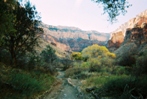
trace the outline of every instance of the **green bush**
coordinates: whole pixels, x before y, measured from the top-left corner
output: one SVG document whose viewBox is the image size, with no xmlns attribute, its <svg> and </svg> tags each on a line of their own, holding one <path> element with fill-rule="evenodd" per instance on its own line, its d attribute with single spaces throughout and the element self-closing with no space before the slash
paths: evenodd
<svg viewBox="0 0 147 99">
<path fill-rule="evenodd" d="M 79 52 L 72 52 L 71 57 L 73 58 L 71 59 L 78 60 L 82 60 L 82 54 Z"/>
<path fill-rule="evenodd" d="M 71 67 L 72 65 L 72 61 L 69 59 L 63 59 L 59 62 L 61 62 L 62 65 L 63 63 L 63 70 L 62 68 L 63 71 Z"/>
<path fill-rule="evenodd" d="M 84 72 L 89 71 L 85 68 L 70 68 L 68 69 L 67 69 L 65 73 L 65 77 L 77 78 L 82 79 L 86 78 L 88 76 L 82 72 Z"/>
<path fill-rule="evenodd" d="M 130 68 L 131 69 L 132 68 L 121 66 L 114 66 L 112 71 L 110 72 L 113 74 L 117 75 L 130 74 L 131 72 Z"/>
<path fill-rule="evenodd" d="M 10 78 L 9 83 L 13 88 L 14 90 L 18 91 L 18 92 L 27 96 L 29 96 L 34 93 L 39 92 L 43 90 L 42 85 L 40 82 L 30 76 L 30 75 L 22 73 L 15 73 L 14 71 L 14 73 L 10 75 L 11 80 Z"/>
<path fill-rule="evenodd" d="M 146 77 L 142 78 L 129 77 L 125 76 L 116 76 L 115 78 L 111 79 L 105 83 L 104 83 L 102 87 L 99 88 L 94 92 L 97 93 L 98 96 L 103 97 L 108 97 L 114 99 L 141 99 L 139 98 L 144 99 L 145 99 L 146 96 L 147 98 L 147 90 L 146 92 L 147 84 L 147 79 Z M 143 98 L 141 98 L 142 96 Z"/>
<path fill-rule="evenodd" d="M 147 75 L 147 53 L 144 53 L 143 55 L 138 58 L 137 59 L 135 68 L 134 66 L 134 71 L 136 75 L 140 75 L 145 74 Z"/>
<path fill-rule="evenodd" d="M 57 58 L 55 52 L 55 50 L 49 45 L 47 45 L 45 49 L 41 52 L 41 59 L 43 59 L 46 63 L 50 63 L 50 64 Z"/>
<path fill-rule="evenodd" d="M 128 66 L 132 67 L 136 62 L 136 60 L 134 56 L 130 54 L 127 54 L 127 53 L 123 55 L 118 59 L 117 60 L 117 64 L 121 66 Z"/>
<path fill-rule="evenodd" d="M 52 74 L 55 74 L 56 70 L 55 68 L 55 64 L 53 63 L 57 62 L 57 57 L 55 53 L 55 50 L 49 45 L 47 45 L 45 49 L 40 53 L 40 66 L 42 66 L 48 71 Z"/>
<path fill-rule="evenodd" d="M 105 83 L 107 82 L 110 77 L 110 75 L 108 74 L 104 74 L 106 75 L 100 75 L 90 76 L 90 77 L 86 79 L 86 81 L 83 85 L 83 87 L 87 87 L 85 88 L 90 87 L 100 87 Z"/>
</svg>

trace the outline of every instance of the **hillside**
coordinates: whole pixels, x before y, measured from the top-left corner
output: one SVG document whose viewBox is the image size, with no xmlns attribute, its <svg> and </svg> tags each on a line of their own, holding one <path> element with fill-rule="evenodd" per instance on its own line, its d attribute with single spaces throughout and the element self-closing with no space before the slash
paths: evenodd
<svg viewBox="0 0 147 99">
<path fill-rule="evenodd" d="M 128 30 L 132 30 L 131 29 L 136 27 L 140 27 L 145 23 L 147 23 L 147 10 L 144 11 L 136 16 L 136 17 L 131 19 L 127 22 L 123 24 L 113 32 L 111 34 L 110 40 L 109 40 L 107 45 L 109 49 L 114 50 L 118 48 L 124 41 L 126 33 L 128 33 Z"/>
<path fill-rule="evenodd" d="M 59 26 L 55 26 L 47 25 L 42 23 L 41 26 L 43 28 L 44 32 L 43 36 L 42 36 L 44 40 L 45 40 L 51 44 L 57 47 L 62 50 L 64 50 L 68 52 L 73 51 L 80 51 L 84 48 L 90 45 L 94 44 L 105 45 L 108 40 L 110 36 L 110 34 L 108 33 L 102 33 L 95 31 L 84 31 L 78 28 L 72 27 Z"/>
</svg>

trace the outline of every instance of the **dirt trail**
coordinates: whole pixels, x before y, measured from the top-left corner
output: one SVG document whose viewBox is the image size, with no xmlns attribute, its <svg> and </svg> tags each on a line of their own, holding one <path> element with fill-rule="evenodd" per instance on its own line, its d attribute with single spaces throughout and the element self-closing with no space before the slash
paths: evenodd
<svg viewBox="0 0 147 99">
<path fill-rule="evenodd" d="M 64 71 L 59 71 L 57 78 L 60 79 L 62 83 L 59 85 L 55 85 L 57 86 L 53 87 L 53 89 L 48 95 L 43 98 L 44 99 L 85 99 L 82 95 L 77 88 L 79 87 L 75 84 L 78 84 L 79 82 L 80 81 L 69 79 L 71 78 L 65 78 L 64 75 Z"/>
</svg>

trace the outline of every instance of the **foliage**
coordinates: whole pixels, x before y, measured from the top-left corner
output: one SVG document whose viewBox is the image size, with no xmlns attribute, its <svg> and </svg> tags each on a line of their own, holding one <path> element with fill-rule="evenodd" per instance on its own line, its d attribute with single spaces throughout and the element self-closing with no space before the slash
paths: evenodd
<svg viewBox="0 0 147 99">
<path fill-rule="evenodd" d="M 101 75 L 103 76 L 96 74 L 98 75 L 89 76 L 91 77 L 87 78 L 85 83 L 83 83 L 83 87 L 87 87 L 85 88 L 90 87 L 88 88 L 93 87 L 100 87 L 101 86 L 109 80 L 107 79 L 111 79 L 110 78 L 109 74 Z"/>
<path fill-rule="evenodd" d="M 131 69 L 133 68 L 121 66 L 114 66 L 111 72 L 111 74 L 118 75 L 130 74 L 131 73 Z"/>
<path fill-rule="evenodd" d="M 147 74 L 147 50 L 146 50 L 143 52 L 142 53 L 137 59 L 136 62 L 136 66 L 134 66 L 134 69 L 135 75 L 139 75 L 137 76 Z"/>
<path fill-rule="evenodd" d="M 46 70 L 50 72 L 52 74 L 54 74 L 56 70 L 55 69 L 56 64 L 55 64 L 57 61 L 57 57 L 55 53 L 55 50 L 49 45 L 47 45 L 45 49 L 41 51 L 43 52 L 40 53 L 40 55 L 39 59 L 40 63 L 39 65 L 45 68 L 46 68 Z"/>
<path fill-rule="evenodd" d="M 136 58 L 131 54 L 124 54 L 117 60 L 117 64 L 123 66 L 130 66 L 130 67 L 134 65 L 136 62 Z"/>
<path fill-rule="evenodd" d="M 142 52 L 139 57 L 137 57 L 133 54 L 123 54 L 118 60 L 115 54 L 110 52 L 109 51 L 106 47 L 102 46 L 99 46 L 95 44 L 86 48 L 81 52 L 83 61 L 80 62 L 80 65 L 79 64 L 75 64 L 80 66 L 77 67 L 79 67 L 87 70 L 79 72 L 76 72 L 75 68 L 70 70 L 67 74 L 71 75 L 73 77 L 80 75 L 82 75 L 84 76 L 84 80 L 82 82 L 82 89 L 86 88 L 94 88 L 91 94 L 94 94 L 101 98 L 106 98 L 104 97 L 115 99 L 129 99 L 133 98 L 140 99 L 138 98 L 144 99 L 146 96 L 146 88 L 147 86 L 146 81 L 147 83 L 146 74 L 146 68 L 147 56 L 146 51 Z M 134 72 L 139 76 L 135 77 L 130 75 L 134 75 L 131 73 Z M 116 58 L 116 63 L 118 64 L 115 64 L 115 60 Z M 144 77 L 142 77 L 138 75 L 142 75 Z"/>
<path fill-rule="evenodd" d="M 0 63 L 0 66 L 2 70 L 0 70 L 0 93 L 1 99 L 3 96 L 3 99 L 19 99 L 21 96 L 21 99 L 30 99 L 43 92 L 49 89 L 55 80 L 50 74 L 43 71 L 39 68 L 38 68 L 34 70 L 28 71 L 30 72 L 19 69 L 15 69 L 11 67 L 7 66 L 3 65 L 5 64 Z"/>
<path fill-rule="evenodd" d="M 13 13 L 11 13 L 13 9 L 13 5 L 17 4 L 16 3 L 15 0 L 10 0 L 4 1 L 6 0 L 1 0 L 0 3 L 0 14 L 1 12 L 0 17 L 0 47 L 1 45 L 4 41 L 3 40 L 4 34 L 7 34 L 9 32 L 13 32 L 17 31 L 15 30 L 13 25 L 12 22 L 14 21 L 15 17 Z"/>
<path fill-rule="evenodd" d="M 45 49 L 41 52 L 41 58 L 47 63 L 51 63 L 56 59 L 55 50 L 49 45 L 47 45 Z"/>
<path fill-rule="evenodd" d="M 84 72 L 88 70 L 85 68 L 70 68 L 66 70 L 65 73 L 65 77 L 75 78 L 78 79 L 76 78 L 80 79 L 84 79 L 88 77 L 89 76 L 85 73 Z"/>
<path fill-rule="evenodd" d="M 97 58 L 106 57 L 115 58 L 116 57 L 114 53 L 109 52 L 109 50 L 104 46 L 100 46 L 96 44 L 95 44 L 91 46 L 89 46 L 86 48 L 82 50 L 82 57 L 84 60 L 88 60 L 90 58 L 96 58 L 99 57 Z"/>
<path fill-rule="evenodd" d="M 63 70 L 65 70 L 71 67 L 72 65 L 72 61 L 68 59 L 63 59 L 60 61 L 63 65 Z"/>
<path fill-rule="evenodd" d="M 104 46 L 100 46 L 95 44 L 93 45 L 88 47 L 84 49 L 83 49 L 82 53 L 82 57 L 84 61 L 81 65 L 83 67 L 87 66 L 88 68 L 89 66 L 89 71 L 92 72 L 101 72 L 104 67 L 110 68 L 114 63 L 114 60 L 116 56 L 114 53 L 109 52 L 109 50 Z"/>
<path fill-rule="evenodd" d="M 72 58 L 73 59 L 78 60 L 82 60 L 82 56 L 80 52 L 72 52 L 71 56 Z"/>
<path fill-rule="evenodd" d="M 17 64 L 17 60 L 21 55 L 26 53 L 27 52 L 32 52 L 34 51 L 34 47 L 37 46 L 38 42 L 39 33 L 43 32 L 41 31 L 43 30 L 39 28 L 38 25 L 40 21 L 38 20 L 40 20 L 36 10 L 35 7 L 30 4 L 30 2 L 25 3 L 27 4 L 22 5 L 18 2 L 16 1 L 15 0 L 16 4 L 11 4 L 12 8 L 8 9 L 7 9 L 5 9 L 6 13 L 7 11 L 8 10 L 8 13 L 9 11 L 8 15 L 13 15 L 11 22 L 7 23 L 8 27 L 13 28 L 9 30 L 11 31 L 7 31 L 3 32 L 3 37 L 1 41 L 1 47 L 7 50 L 8 50 L 11 55 L 11 63 L 12 65 L 16 65 Z M 11 25 L 13 26 L 8 26 Z M 9 29 L 4 29 L 7 30 Z"/>
<path fill-rule="evenodd" d="M 126 76 L 116 76 L 115 78 L 111 79 L 110 79 L 99 88 L 96 91 L 98 96 L 103 97 L 107 97 L 115 99 L 130 99 L 135 98 L 139 99 L 140 98 L 144 99 L 145 98 L 147 93 L 146 93 L 145 89 L 146 91 L 147 85 L 147 79 L 145 78 L 141 79 L 143 78 L 138 78 Z"/>
<path fill-rule="evenodd" d="M 9 83 L 13 88 L 13 89 L 18 91 L 22 93 L 20 94 L 25 94 L 29 96 L 33 93 L 40 91 L 44 90 L 43 89 L 41 83 L 37 81 L 37 80 L 26 74 L 20 73 L 13 73 L 10 78 L 11 78 L 9 82 Z"/>
<path fill-rule="evenodd" d="M 104 14 L 107 13 L 109 17 L 109 21 L 113 22 L 116 21 L 116 17 L 120 15 L 121 14 L 125 14 L 127 12 L 126 9 L 127 8 L 131 6 L 127 1 L 128 0 L 91 0 L 99 4 L 102 4 L 103 6 Z"/>
<path fill-rule="evenodd" d="M 33 70 L 35 67 L 40 66 L 41 66 L 40 63 L 41 60 L 39 54 L 36 52 L 32 53 L 28 53 L 19 57 L 18 61 L 17 59 L 17 64 L 19 67 L 19 68 L 27 70 Z"/>
</svg>

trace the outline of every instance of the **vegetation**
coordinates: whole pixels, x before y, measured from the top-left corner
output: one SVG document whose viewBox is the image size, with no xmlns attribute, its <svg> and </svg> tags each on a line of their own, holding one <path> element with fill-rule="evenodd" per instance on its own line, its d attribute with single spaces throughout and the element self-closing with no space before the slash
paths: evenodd
<svg viewBox="0 0 147 99">
<path fill-rule="evenodd" d="M 103 6 L 104 14 L 107 13 L 109 17 L 109 21 L 112 22 L 116 21 L 116 17 L 120 15 L 121 14 L 125 14 L 127 12 L 126 9 L 127 8 L 131 6 L 126 0 L 91 0 L 94 1 L 96 3 L 104 5 Z"/>
<path fill-rule="evenodd" d="M 71 59 L 77 60 L 81 60 L 82 58 L 82 56 L 80 52 L 72 52 L 71 57 L 73 58 Z"/>
<path fill-rule="evenodd" d="M 79 61 L 79 60 L 74 62 L 74 66 L 73 68 L 69 68 L 66 72 L 66 76 L 80 79 L 82 83 L 81 89 L 87 93 L 88 92 L 89 93 L 90 92 L 94 97 L 116 99 L 144 99 L 147 97 L 146 94 L 147 83 L 146 74 L 146 61 L 147 57 L 146 54 L 146 50 L 141 51 L 139 55 L 139 56 L 132 54 L 123 54 L 117 61 L 117 56 L 113 53 L 109 52 L 109 50 L 105 47 L 94 44 L 94 45 L 88 47 L 82 50 L 81 54 L 82 58 L 83 59 Z"/>
<path fill-rule="evenodd" d="M 4 12 L 11 16 L 10 21 L 10 22 L 6 20 L 7 21 L 5 26 L 8 27 L 6 26 L 10 27 L 10 30 L 8 31 L 2 31 L 2 38 L 1 47 L 7 50 L 9 53 L 11 57 L 11 65 L 17 65 L 17 59 L 21 57 L 20 56 L 25 54 L 27 52 L 32 52 L 34 51 L 34 47 L 38 44 L 38 37 L 40 32 L 41 34 L 41 30 L 38 26 L 40 18 L 38 15 L 36 10 L 35 7 L 30 4 L 30 2 L 28 2 L 24 5 L 23 6 L 20 2 L 16 2 L 16 4 L 12 4 L 11 3 L 11 8 L 9 8 L 10 5 L 6 3 L 10 3 L 4 0 L 5 1 L 0 1 L 3 2 L 5 6 L 6 4 L 6 9 L 2 9 L 7 12 Z M 7 28 L 4 30 L 8 30 Z"/>
<path fill-rule="evenodd" d="M 39 41 L 40 34 L 44 33 L 43 32 L 41 28 L 39 26 L 40 22 L 40 18 L 34 6 L 29 2 L 23 2 L 25 1 L 20 2 L 13 0 L 1 0 L 0 3 L 0 57 L 0 69 L 1 67 L 0 74 L 0 97 L 4 99 L 21 99 L 19 98 L 26 99 L 35 98 L 47 90 L 49 90 L 52 85 L 55 81 L 53 74 L 55 74 L 55 67 L 53 67 L 54 62 L 57 58 L 55 54 L 55 51 L 49 45 L 44 49 L 41 50 L 43 51 L 37 51 L 38 46 L 40 42 Z"/>
<path fill-rule="evenodd" d="M 132 99 L 135 98 L 139 99 L 139 98 L 143 99 L 145 98 L 147 93 L 146 93 L 147 83 L 146 85 L 147 79 L 145 78 L 137 78 L 130 76 L 115 76 L 117 77 L 110 76 L 110 79 L 109 77 L 103 85 L 102 83 L 102 86 L 96 90 L 97 95 L 101 97 L 113 97 L 113 99 L 130 99 L 128 98 Z"/>
<path fill-rule="evenodd" d="M 4 99 L 20 99 L 18 98 L 27 99 L 36 98 L 37 94 L 41 94 L 50 88 L 55 81 L 54 74 L 56 74 L 56 69 L 57 65 L 62 67 L 65 71 L 65 76 L 73 78 L 80 79 L 82 83 L 82 89 L 84 90 L 90 87 L 93 95 L 101 98 L 106 97 L 106 98 L 121 99 L 143 99 L 147 98 L 147 77 L 147 49 L 140 51 L 136 54 L 126 53 L 121 56 L 117 60 L 118 56 L 111 52 L 104 46 L 100 46 L 95 44 L 84 49 L 80 52 L 73 52 L 71 55 L 72 60 L 65 58 L 58 58 L 54 49 L 49 45 L 46 46 L 46 48 L 41 50 L 40 52 L 36 50 L 40 42 L 39 41 L 40 34 L 44 32 L 42 30 L 39 26 L 40 18 L 34 6 L 31 5 L 30 2 L 20 2 L 13 0 L 1 0 L 0 3 L 0 69 L 0 96 Z M 104 12 L 108 14 L 111 22 L 121 13 L 126 13 L 126 8 L 130 6 L 126 0 L 109 0 L 111 1 L 103 0 L 92 0 L 97 3 L 102 3 L 104 7 Z M 89 93 L 90 91 L 85 90 Z"/>
<path fill-rule="evenodd" d="M 5 64 L 0 63 L 0 69 L 1 67 L 0 76 L 0 94 L 1 98 L 6 99 L 19 99 L 21 97 L 23 99 L 35 97 L 47 90 L 49 90 L 49 89 L 54 81 L 55 81 L 55 78 L 53 77 L 48 73 L 47 73 L 40 69 L 35 69 L 30 71 L 32 72 L 25 71 L 21 69 L 12 68 L 12 67 L 4 65 Z"/>
</svg>

